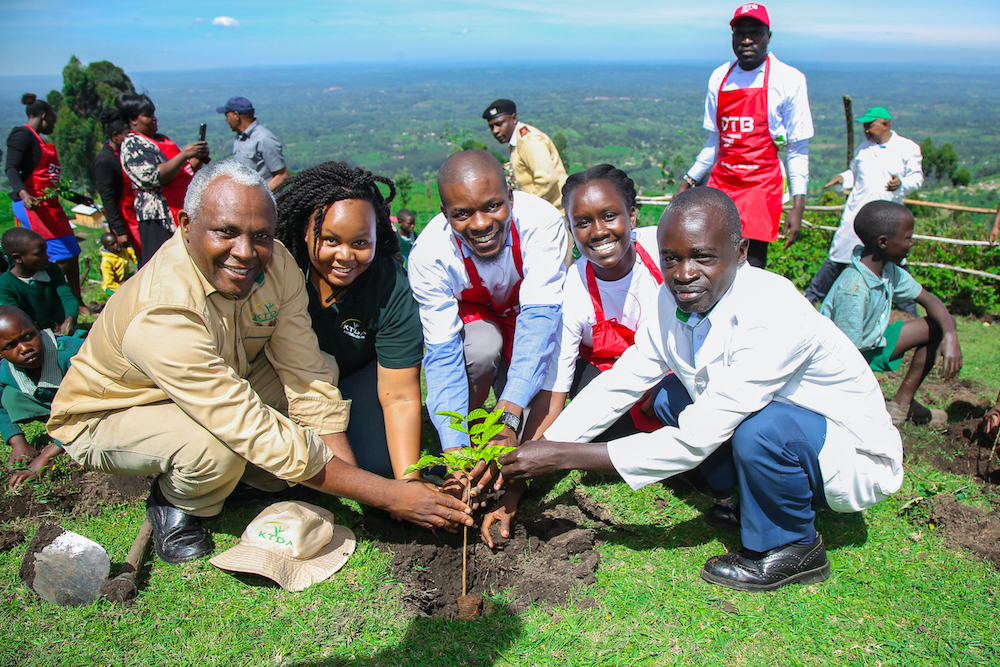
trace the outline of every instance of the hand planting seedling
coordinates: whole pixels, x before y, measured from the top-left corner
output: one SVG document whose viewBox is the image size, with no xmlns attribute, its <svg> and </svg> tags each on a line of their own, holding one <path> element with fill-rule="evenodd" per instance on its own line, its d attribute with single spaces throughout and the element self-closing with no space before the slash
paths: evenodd
<svg viewBox="0 0 1000 667">
<path fill-rule="evenodd" d="M 504 429 L 504 425 L 496 423 L 504 411 L 500 406 L 492 413 L 480 408 L 473 411 L 467 416 L 451 411 L 441 411 L 436 414 L 450 417 L 450 427 L 468 435 L 472 446 L 444 452 L 439 456 L 424 455 L 404 472 L 407 474 L 441 465 L 446 467 L 449 475 L 456 472 L 462 472 L 465 479 L 463 501 L 468 503 L 471 491 L 470 474 L 474 467 L 481 462 L 488 464 L 495 463 L 499 466 L 498 459 L 503 455 L 515 449 L 515 447 L 499 445 L 489 445 L 490 441 Z M 459 618 L 471 618 L 478 614 L 482 603 L 481 596 L 467 596 L 467 526 L 463 526 L 463 550 L 462 596 L 459 600 Z"/>
</svg>

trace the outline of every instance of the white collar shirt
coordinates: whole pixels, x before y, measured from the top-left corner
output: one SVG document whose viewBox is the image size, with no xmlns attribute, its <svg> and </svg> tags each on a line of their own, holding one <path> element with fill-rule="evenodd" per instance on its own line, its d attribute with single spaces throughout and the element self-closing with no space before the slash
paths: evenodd
<svg viewBox="0 0 1000 667">
<path fill-rule="evenodd" d="M 612 368 L 599 376 L 566 408 L 543 436 L 552 441 L 587 441 L 597 436 L 672 369 L 694 400 L 680 415 L 678 426 L 621 438 L 607 444 L 614 467 L 634 489 L 694 468 L 719 447 L 749 415 L 776 400 L 810 410 L 826 417 L 826 438 L 819 457 L 827 503 L 837 511 L 857 511 L 871 506 L 897 491 L 902 482 L 902 445 L 898 431 L 892 426 L 877 379 L 850 340 L 809 304 L 788 280 L 746 264 L 739 269 L 732 286 L 710 313 L 710 328 L 696 353 L 689 342 L 690 327 L 678 321 L 676 303 L 667 288 L 660 288 L 656 317 L 648 319 L 637 334 L 635 343 Z"/>
</svg>

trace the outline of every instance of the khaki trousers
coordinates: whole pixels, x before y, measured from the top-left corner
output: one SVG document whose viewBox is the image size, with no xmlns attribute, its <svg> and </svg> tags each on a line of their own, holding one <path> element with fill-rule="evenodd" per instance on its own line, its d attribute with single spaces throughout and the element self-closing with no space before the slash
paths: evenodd
<svg viewBox="0 0 1000 667">
<path fill-rule="evenodd" d="M 159 487 L 164 497 L 179 509 L 194 516 L 209 517 L 220 513 L 226 499 L 240 481 L 265 491 L 279 491 L 288 487 L 288 483 L 249 463 L 190 417 L 172 401 L 164 401 L 106 413 L 65 448 L 72 458 L 85 467 L 119 475 L 159 475 Z M 262 354 L 254 364 L 248 380 L 263 402 L 277 410 L 287 413 L 287 402 L 282 385 L 274 369 Z"/>
</svg>

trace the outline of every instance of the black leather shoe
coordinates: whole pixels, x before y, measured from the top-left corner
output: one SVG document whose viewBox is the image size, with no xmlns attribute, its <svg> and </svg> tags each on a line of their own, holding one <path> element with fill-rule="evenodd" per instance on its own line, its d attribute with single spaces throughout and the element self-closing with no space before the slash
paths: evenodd
<svg viewBox="0 0 1000 667">
<path fill-rule="evenodd" d="M 740 509 L 738 503 L 717 503 L 710 506 L 705 513 L 705 520 L 710 524 L 727 530 L 739 532 L 741 528 L 740 517 Z"/>
<path fill-rule="evenodd" d="M 214 544 L 208 532 L 200 523 L 198 518 L 187 514 L 170 504 L 160 493 L 157 479 L 153 483 L 150 495 L 147 501 L 147 516 L 152 528 L 153 545 L 156 553 L 163 561 L 173 564 L 194 560 L 211 552 L 214 548 Z"/>
<path fill-rule="evenodd" d="M 830 575 L 830 565 L 826 555 L 822 537 L 818 535 L 812 544 L 805 546 L 787 545 L 760 554 L 743 550 L 709 558 L 701 572 L 702 578 L 712 583 L 742 591 L 769 591 L 791 583 L 808 584 L 825 580 Z"/>
</svg>

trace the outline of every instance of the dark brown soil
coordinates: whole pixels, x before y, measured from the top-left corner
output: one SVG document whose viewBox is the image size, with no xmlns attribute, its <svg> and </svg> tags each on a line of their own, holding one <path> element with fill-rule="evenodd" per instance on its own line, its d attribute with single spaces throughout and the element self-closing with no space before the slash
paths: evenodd
<svg viewBox="0 0 1000 667">
<path fill-rule="evenodd" d="M 497 595 L 510 588 L 514 598 L 509 611 L 520 614 L 533 602 L 556 604 L 566 603 L 574 587 L 593 584 L 600 556 L 595 549 L 595 528 L 583 526 L 591 523 L 578 506 L 559 503 L 541 506 L 518 515 L 513 537 L 507 540 L 497 539 L 497 550 L 492 550 L 480 540 L 478 529 L 469 529 L 468 595 Z M 406 524 L 397 523 L 384 514 L 372 512 L 365 516 L 364 526 L 393 553 L 392 567 L 394 576 L 404 585 L 404 604 L 407 614 L 413 616 L 452 618 L 457 615 L 457 599 L 462 593 L 462 534 L 435 533 Z M 491 613 L 487 599 L 485 614 Z"/>
<path fill-rule="evenodd" d="M 23 517 L 31 520 L 72 515 L 79 516 L 97 516 L 108 506 L 131 501 L 148 496 L 151 478 L 109 475 L 101 472 L 77 470 L 66 480 L 51 487 L 24 484 L 12 495 L 0 498 L 0 551 L 6 551 L 25 540 L 24 530 L 6 527 L 11 522 Z M 43 493 L 40 488 L 46 489 Z"/>
<path fill-rule="evenodd" d="M 968 550 L 1000 569 L 1000 504 L 989 512 L 959 503 L 954 497 L 947 495 L 939 495 L 934 498 L 930 519 L 930 524 L 934 525 L 935 532 L 943 537 L 951 548 L 958 550 Z"/>
<path fill-rule="evenodd" d="M 920 387 L 917 398 L 920 402 L 945 407 L 951 421 L 943 431 L 943 442 L 938 444 L 921 432 L 925 427 L 904 427 L 903 440 L 907 463 L 924 462 L 941 471 L 969 476 L 971 484 L 988 486 L 1000 491 L 1000 450 L 992 438 L 988 438 L 978 429 L 981 419 L 994 403 L 982 394 L 993 394 L 967 379 L 943 383 L 933 374 Z M 956 550 L 970 551 L 976 556 L 1000 568 L 1000 501 L 993 500 L 993 510 L 986 510 L 962 504 L 952 495 L 938 494 L 931 497 L 928 525 L 933 524 L 936 533 L 942 535 L 950 547 Z M 908 359 L 898 372 L 900 378 L 908 366 Z"/>
</svg>

